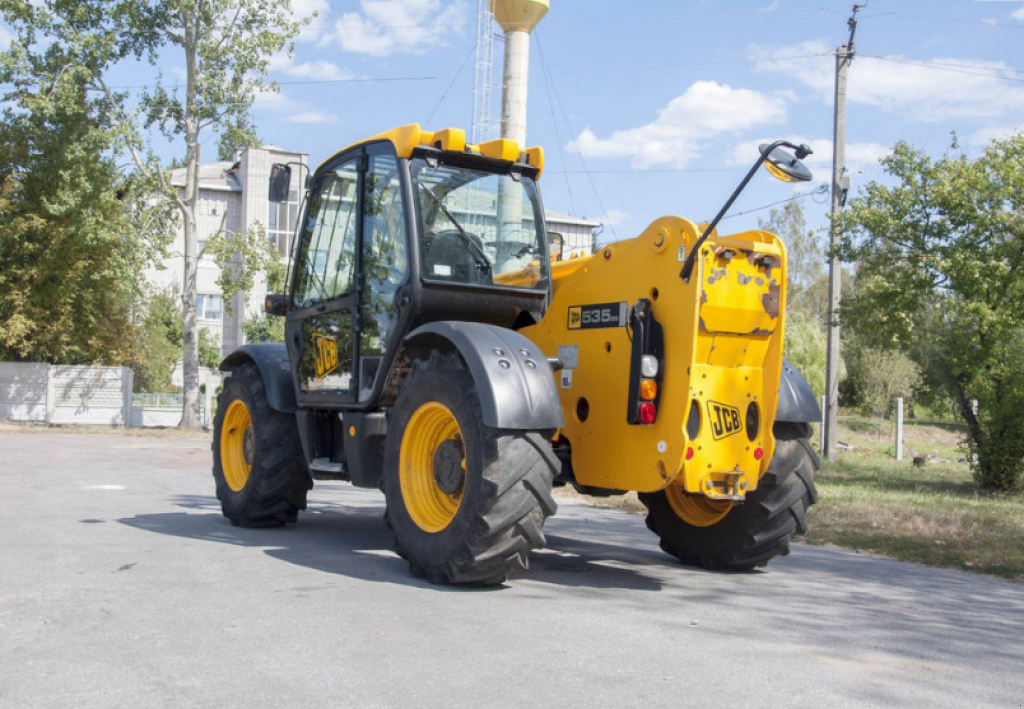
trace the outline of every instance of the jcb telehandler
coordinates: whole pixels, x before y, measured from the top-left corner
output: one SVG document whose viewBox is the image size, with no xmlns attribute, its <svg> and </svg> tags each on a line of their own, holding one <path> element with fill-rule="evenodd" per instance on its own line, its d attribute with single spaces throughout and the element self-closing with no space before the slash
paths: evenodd
<svg viewBox="0 0 1024 709">
<path fill-rule="evenodd" d="M 810 150 L 779 141 L 768 147 L 716 219 L 701 232 L 690 220 L 661 217 L 636 238 L 607 245 L 591 256 L 552 263 L 537 180 L 543 171 L 543 151 L 500 139 L 472 146 L 459 129 L 428 132 L 413 124 L 371 137 L 342 150 L 322 164 L 311 177 L 292 253 L 287 295 L 267 295 L 266 311 L 285 318 L 285 344 L 247 344 L 226 358 L 220 369 L 228 371 L 215 418 L 213 474 L 224 514 L 237 526 L 269 526 L 294 522 L 315 479 L 339 479 L 383 491 L 398 550 L 416 574 L 438 583 L 500 583 L 511 570 L 526 568 L 529 551 L 544 546 L 544 520 L 556 511 L 551 486 L 570 484 L 584 494 L 607 495 L 638 490 L 663 549 L 686 563 L 717 569 L 750 569 L 788 551 L 790 538 L 806 529 L 805 509 L 816 500 L 813 478 L 818 462 L 808 443 L 810 424 L 821 416 L 805 379 L 782 359 L 786 287 L 786 252 L 777 236 L 759 231 L 720 236 L 713 227 L 761 163 L 785 179 L 811 178 L 799 159 Z M 287 191 L 289 168 L 275 165 L 270 193 Z M 778 146 L 798 149 L 795 158 Z"/>
</svg>

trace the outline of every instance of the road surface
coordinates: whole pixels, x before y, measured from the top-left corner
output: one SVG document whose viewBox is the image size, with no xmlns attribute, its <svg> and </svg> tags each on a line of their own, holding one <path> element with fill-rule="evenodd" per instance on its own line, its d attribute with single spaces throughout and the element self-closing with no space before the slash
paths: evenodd
<svg viewBox="0 0 1024 709">
<path fill-rule="evenodd" d="M 0 431 L 0 707 L 263 707 L 587 707 L 898 707 L 1024 707 L 1024 585 L 948 570 L 937 570 L 837 549 L 795 545 L 793 554 L 751 574 L 710 573 L 679 565 L 661 552 L 639 516 L 567 503 L 547 525 L 549 548 L 532 556 L 530 569 L 489 591 L 436 587 L 410 576 L 382 521 L 383 497 L 339 483 L 318 485 L 298 526 L 266 530 L 235 529 L 220 514 L 213 492 L 208 441 L 196 438 Z"/>
</svg>

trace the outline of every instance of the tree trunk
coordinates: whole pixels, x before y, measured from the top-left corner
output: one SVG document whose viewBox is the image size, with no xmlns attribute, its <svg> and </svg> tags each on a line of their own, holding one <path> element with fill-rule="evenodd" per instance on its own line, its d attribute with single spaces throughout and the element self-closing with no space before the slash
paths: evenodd
<svg viewBox="0 0 1024 709">
<path fill-rule="evenodd" d="M 190 15 L 189 10 L 183 10 L 184 44 L 186 63 L 185 135 L 186 149 L 186 181 L 184 192 L 178 203 L 183 220 L 184 236 L 182 311 L 183 357 L 183 409 L 180 427 L 190 429 L 202 428 L 199 390 L 200 386 L 199 377 L 198 331 L 196 305 L 197 285 L 197 244 L 198 240 L 196 218 L 199 184 L 200 149 L 199 140 L 199 122 L 196 93 L 196 85 L 198 78 L 197 51 L 198 36 L 197 18 Z"/>
<path fill-rule="evenodd" d="M 184 211 L 184 258 L 182 304 L 183 376 L 183 408 L 181 424 L 182 428 L 196 429 L 202 426 L 199 391 L 199 363 L 196 297 L 197 275 L 197 238 L 194 207 Z"/>
</svg>

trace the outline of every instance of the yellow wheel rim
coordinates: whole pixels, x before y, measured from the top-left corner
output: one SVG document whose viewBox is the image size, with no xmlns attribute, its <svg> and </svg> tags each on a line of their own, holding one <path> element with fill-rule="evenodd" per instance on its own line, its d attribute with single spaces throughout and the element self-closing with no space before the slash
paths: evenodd
<svg viewBox="0 0 1024 709">
<path fill-rule="evenodd" d="M 253 439 L 252 420 L 248 409 L 244 402 L 236 399 L 229 406 L 224 416 L 221 429 L 220 440 L 221 467 L 226 481 L 231 490 L 238 493 L 245 487 L 251 471 L 253 456 Z"/>
<path fill-rule="evenodd" d="M 681 487 L 671 486 L 665 489 L 665 493 L 670 505 L 675 513 L 683 520 L 692 526 L 701 527 L 711 526 L 721 521 L 733 507 L 733 501 L 712 501 L 701 495 L 687 494 Z"/>
<path fill-rule="evenodd" d="M 415 524 L 424 531 L 434 533 L 444 530 L 454 518 L 460 506 L 464 489 L 465 467 L 465 451 L 460 428 L 452 412 L 445 405 L 435 402 L 429 402 L 419 407 L 412 415 L 404 431 L 400 450 L 399 473 L 401 491 L 406 509 Z M 461 456 L 461 475 L 463 482 L 454 492 L 445 492 L 439 485 L 435 471 L 439 454 L 443 445 L 450 451 L 457 451 Z"/>
</svg>

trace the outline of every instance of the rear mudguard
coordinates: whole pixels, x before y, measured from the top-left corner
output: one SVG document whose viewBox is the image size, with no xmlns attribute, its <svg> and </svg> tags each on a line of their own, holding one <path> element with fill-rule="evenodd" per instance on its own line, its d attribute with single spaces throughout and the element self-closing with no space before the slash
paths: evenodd
<svg viewBox="0 0 1024 709">
<path fill-rule="evenodd" d="M 782 374 L 779 389 L 778 405 L 775 418 L 775 422 L 808 423 L 819 422 L 823 419 L 817 399 L 802 373 L 798 370 L 787 360 L 783 358 Z"/>
<path fill-rule="evenodd" d="M 494 428 L 518 430 L 553 430 L 562 426 L 563 420 L 558 392 L 545 356 L 532 341 L 512 330 L 484 323 L 441 321 L 426 324 L 412 331 L 405 339 L 404 353 L 428 352 L 445 344 L 458 352 L 469 368 L 480 397 L 482 423 Z"/>
</svg>

